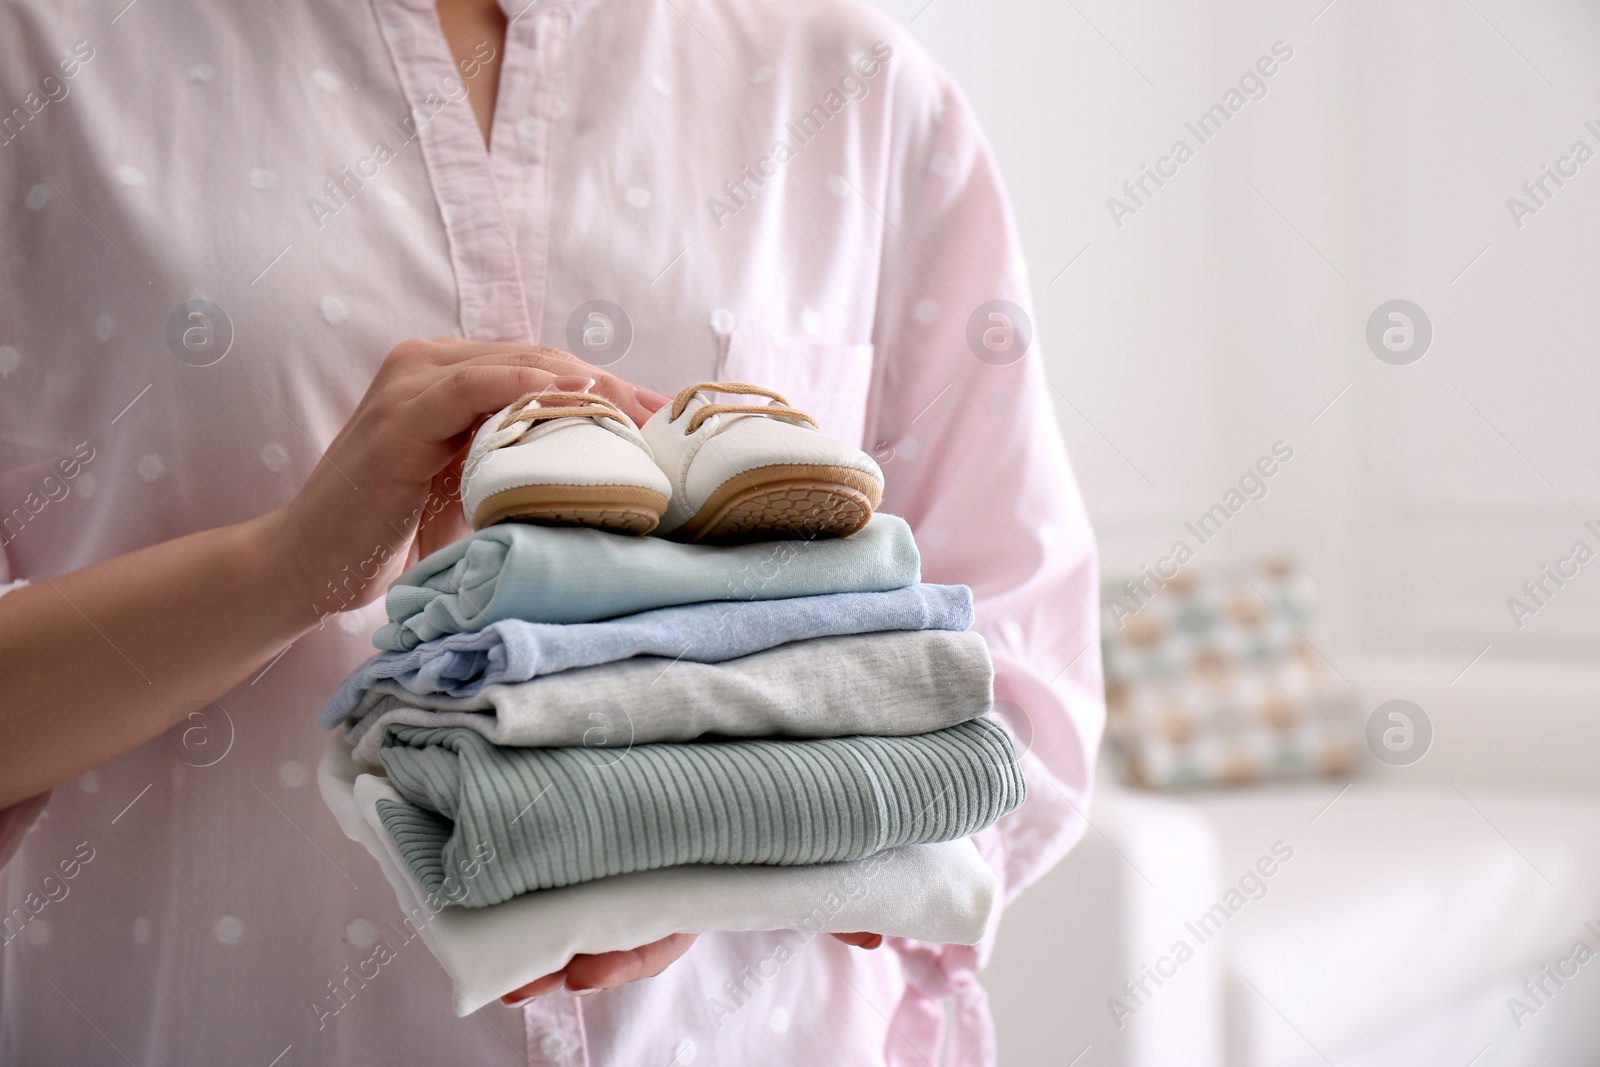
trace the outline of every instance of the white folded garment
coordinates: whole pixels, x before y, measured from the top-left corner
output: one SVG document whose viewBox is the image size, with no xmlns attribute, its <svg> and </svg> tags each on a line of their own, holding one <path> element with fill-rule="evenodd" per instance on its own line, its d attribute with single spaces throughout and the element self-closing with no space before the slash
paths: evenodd
<svg viewBox="0 0 1600 1067">
<path fill-rule="evenodd" d="M 511 991 L 564 967 L 573 955 L 631 949 L 679 932 L 795 930 L 816 933 L 865 931 L 941 943 L 974 944 L 981 938 L 999 899 L 999 883 L 970 840 L 900 847 L 862 861 L 808 866 L 682 866 L 609 877 L 576 886 L 528 893 L 493 907 L 470 909 L 445 905 L 416 882 L 383 829 L 375 807 L 380 798 L 401 799 L 382 777 L 365 773 L 352 761 L 346 743 L 335 737 L 325 751 L 317 775 L 322 796 L 347 836 L 363 845 L 377 859 L 412 926 L 447 971 L 455 990 L 455 1013 L 464 1017 Z"/>
</svg>

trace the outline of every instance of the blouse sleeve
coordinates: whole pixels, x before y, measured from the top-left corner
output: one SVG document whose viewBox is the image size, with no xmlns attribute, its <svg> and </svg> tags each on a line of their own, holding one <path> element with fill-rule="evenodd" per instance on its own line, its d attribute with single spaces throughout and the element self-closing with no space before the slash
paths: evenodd
<svg viewBox="0 0 1600 1067">
<path fill-rule="evenodd" d="M 978 839 L 980 849 L 1001 878 L 1007 902 L 1063 856 L 1084 833 L 1095 757 L 1105 716 L 1099 645 L 1096 545 L 1064 446 L 1032 325 L 1028 280 L 1009 204 L 993 157 L 960 91 L 925 58 L 911 54 L 898 72 L 892 122 L 895 159 L 880 195 L 886 221 L 873 341 L 879 358 L 869 405 L 868 441 L 886 472 L 885 510 L 908 519 L 918 538 L 925 582 L 968 584 L 976 601 L 976 627 L 987 640 L 995 663 L 997 708 L 1014 732 L 1028 786 L 1027 802 Z"/>
<path fill-rule="evenodd" d="M 23 838 L 36 822 L 48 803 L 52 791 L 46 791 L 5 808 L 0 808 L 0 867 L 4 867 L 20 847 Z M 10 581 L 10 571 L 3 547 L 0 547 L 0 597 L 28 583 L 24 580 Z"/>
</svg>

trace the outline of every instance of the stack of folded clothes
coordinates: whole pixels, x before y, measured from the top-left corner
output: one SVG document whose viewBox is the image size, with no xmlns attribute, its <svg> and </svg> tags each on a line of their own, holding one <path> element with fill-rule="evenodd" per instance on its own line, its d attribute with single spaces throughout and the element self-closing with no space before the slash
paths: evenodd
<svg viewBox="0 0 1600 1067">
<path fill-rule="evenodd" d="M 794 929 L 811 933 L 865 931 L 943 942 L 976 943 L 996 903 L 996 881 L 967 838 L 1020 804 L 1025 788 L 1008 735 L 991 719 L 992 669 L 966 587 L 919 584 L 919 554 L 904 520 L 872 511 L 877 494 L 839 478 L 836 507 L 818 453 L 835 444 L 806 426 L 805 511 L 796 511 L 793 468 L 764 494 L 725 492 L 727 480 L 701 479 L 722 501 L 679 509 L 631 502 L 552 493 L 564 515 L 584 514 L 588 526 L 525 509 L 546 507 L 524 469 L 515 508 L 496 504 L 469 452 L 467 514 L 499 522 L 419 562 L 390 587 L 376 655 L 341 684 L 322 714 L 323 727 L 345 727 L 320 770 L 324 796 L 347 832 L 376 856 L 419 931 L 452 976 L 459 1015 L 563 966 L 573 954 L 633 948 L 676 932 Z M 771 456 L 741 459 L 727 433 L 738 422 L 800 426 L 780 397 L 774 414 L 744 406 L 710 414 L 693 427 L 752 486 Z M 564 429 L 609 430 L 599 397 L 524 399 L 570 415 L 530 419 L 545 444 Z M 686 521 L 703 543 L 617 535 Z M 658 416 L 674 435 L 700 405 L 695 396 Z M 667 470 L 663 497 L 695 491 L 681 471 Z M 710 544 L 780 533 L 787 523 L 797 540 Z M 479 440 L 501 430 L 518 406 L 491 418 Z M 853 450 L 842 458 L 859 472 L 872 462 Z M 492 446 L 519 452 L 527 435 Z"/>
</svg>

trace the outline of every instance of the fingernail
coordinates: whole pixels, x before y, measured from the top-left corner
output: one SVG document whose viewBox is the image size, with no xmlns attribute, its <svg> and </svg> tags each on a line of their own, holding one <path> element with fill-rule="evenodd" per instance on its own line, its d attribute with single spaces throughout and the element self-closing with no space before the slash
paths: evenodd
<svg viewBox="0 0 1600 1067">
<path fill-rule="evenodd" d="M 591 377 L 575 375 L 560 375 L 552 378 L 551 385 L 556 391 L 581 392 L 587 392 L 593 389 L 596 381 Z"/>
<path fill-rule="evenodd" d="M 505 1006 L 513 1008 L 524 1006 L 535 998 L 535 996 L 528 996 L 516 1000 L 508 1001 L 503 1001 Z"/>
<path fill-rule="evenodd" d="M 648 389 L 638 388 L 637 394 L 641 401 L 660 407 L 671 401 L 672 397 Z"/>
<path fill-rule="evenodd" d="M 589 988 L 575 989 L 567 988 L 565 991 L 570 995 L 576 997 L 588 997 L 603 991 L 599 988 Z"/>
<path fill-rule="evenodd" d="M 881 946 L 883 942 L 883 935 L 874 934 L 869 940 L 863 943 L 860 947 L 867 949 L 875 949 Z"/>
</svg>

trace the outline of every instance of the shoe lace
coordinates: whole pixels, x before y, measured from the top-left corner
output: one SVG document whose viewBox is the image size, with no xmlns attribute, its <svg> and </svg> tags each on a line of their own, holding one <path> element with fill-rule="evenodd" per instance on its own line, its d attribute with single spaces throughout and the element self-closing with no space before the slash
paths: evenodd
<svg viewBox="0 0 1600 1067">
<path fill-rule="evenodd" d="M 519 423 L 531 429 L 538 422 L 564 418 L 608 418 L 626 426 L 628 422 L 618 407 L 608 398 L 593 394 L 577 392 L 539 391 L 526 394 L 517 400 L 496 429 L 502 432 Z M 570 406 L 544 406 L 550 401 L 565 401 Z"/>
<path fill-rule="evenodd" d="M 710 417 L 719 414 L 775 415 L 803 420 L 815 427 L 819 426 L 813 417 L 790 406 L 788 401 L 777 392 L 747 383 L 729 382 L 701 382 L 686 387 L 677 393 L 670 412 L 670 421 L 676 421 L 694 396 L 702 391 L 741 395 L 757 395 L 767 397 L 777 403 L 766 405 L 743 405 L 710 403 L 698 408 L 690 419 L 684 431 L 685 437 L 693 434 Z"/>
</svg>

